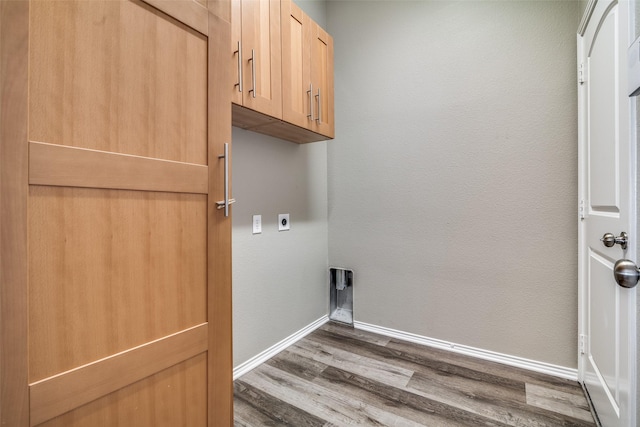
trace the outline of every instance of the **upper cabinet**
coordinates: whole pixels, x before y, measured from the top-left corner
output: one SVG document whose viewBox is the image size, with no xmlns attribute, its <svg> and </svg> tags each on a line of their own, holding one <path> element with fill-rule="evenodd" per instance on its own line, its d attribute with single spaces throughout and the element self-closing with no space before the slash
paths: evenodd
<svg viewBox="0 0 640 427">
<path fill-rule="evenodd" d="M 233 55 L 233 125 L 242 128 L 299 143 L 313 142 L 334 138 L 334 90 L 333 67 L 333 39 L 290 0 L 232 0 L 232 42 L 231 51 Z"/>
<path fill-rule="evenodd" d="M 277 119 L 282 118 L 282 105 L 281 44 L 280 25 L 281 13 L 279 0 L 232 0 L 232 51 L 235 57 L 232 65 L 234 70 L 233 102 L 237 104 Z"/>
<path fill-rule="evenodd" d="M 334 139 L 335 134 L 334 117 L 334 75 L 333 52 L 333 39 L 319 26 L 312 21 L 312 28 L 311 69 L 311 77 L 312 85 L 315 91 L 314 97 L 316 105 L 313 130 Z"/>
<path fill-rule="evenodd" d="M 290 0 L 282 0 L 281 8 L 282 40 L 282 64 L 283 88 L 283 120 L 326 136 L 330 138 L 334 138 L 334 130 L 333 39 L 318 25 L 305 14 Z"/>
</svg>

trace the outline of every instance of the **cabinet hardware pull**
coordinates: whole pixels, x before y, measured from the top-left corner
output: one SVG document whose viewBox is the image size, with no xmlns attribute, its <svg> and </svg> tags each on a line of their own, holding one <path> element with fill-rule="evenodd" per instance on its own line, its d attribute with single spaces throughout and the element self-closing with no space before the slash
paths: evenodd
<svg viewBox="0 0 640 427">
<path fill-rule="evenodd" d="M 309 95 L 309 114 L 306 116 L 311 120 L 313 120 L 313 104 L 312 100 L 313 96 L 313 89 L 312 84 L 310 84 L 310 88 L 307 92 Z"/>
<path fill-rule="evenodd" d="M 218 156 L 219 159 L 224 159 L 224 200 L 216 202 L 217 209 L 224 209 L 224 213 L 225 217 L 229 217 L 229 206 L 236 201 L 234 199 L 230 199 L 229 196 L 229 144 L 224 142 L 224 154 Z"/>
<path fill-rule="evenodd" d="M 238 82 L 233 86 L 238 86 L 238 89 L 241 94 L 243 90 L 242 65 L 242 52 L 241 41 L 238 41 L 237 45 L 238 47 L 236 51 L 233 53 L 238 55 L 237 63 L 238 65 Z"/>
<path fill-rule="evenodd" d="M 255 56 L 255 52 L 253 48 L 252 51 L 250 60 L 252 63 L 252 89 L 248 92 L 252 93 L 252 97 L 256 99 L 256 75 Z"/>
<path fill-rule="evenodd" d="M 317 116 L 316 120 L 318 124 L 322 123 L 322 110 L 321 97 L 320 88 L 318 88 L 318 92 L 316 96 L 317 102 L 318 103 L 317 108 Z"/>
</svg>

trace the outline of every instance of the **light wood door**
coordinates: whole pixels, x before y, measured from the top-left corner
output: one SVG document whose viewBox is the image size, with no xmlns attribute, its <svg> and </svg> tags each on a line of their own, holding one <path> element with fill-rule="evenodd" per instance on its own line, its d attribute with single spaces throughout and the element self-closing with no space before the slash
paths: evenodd
<svg viewBox="0 0 640 427">
<path fill-rule="evenodd" d="M 334 138 L 334 110 L 333 39 L 316 23 L 303 13 L 301 9 L 290 0 L 282 0 L 282 20 L 283 106 L 283 120 L 330 138 Z"/>
<path fill-rule="evenodd" d="M 331 138 L 335 137 L 334 124 L 334 89 L 333 40 L 331 36 L 317 24 L 312 21 L 310 26 L 312 35 L 311 44 L 311 62 L 310 66 L 311 76 L 311 81 L 315 92 L 313 97 L 314 109 L 314 115 L 311 130 Z"/>
<path fill-rule="evenodd" d="M 230 42 L 230 25 L 196 2 L 59 1 L 3 2 L 0 8 L 3 71 L 2 78 L 2 229 L 16 230 L 2 236 L 2 379 L 1 424 L 16 426 L 194 426 L 231 425 L 230 258 L 230 220 L 214 207 L 222 197 L 222 143 L 230 140 L 229 92 L 214 88 L 228 80 L 228 70 L 213 69 Z"/>
<path fill-rule="evenodd" d="M 231 48 L 234 58 L 232 65 L 234 80 L 229 87 L 233 87 L 233 102 L 248 108 L 278 119 L 282 119 L 282 89 L 280 27 L 280 0 L 232 0 L 232 37 Z"/>
<path fill-rule="evenodd" d="M 309 129 L 312 123 L 311 109 L 313 102 L 311 75 L 311 44 L 312 34 L 310 18 L 294 3 L 290 0 L 283 0 L 281 4 L 282 20 L 282 69 L 283 79 L 286 83 L 283 87 L 283 120 L 298 126 Z"/>
<path fill-rule="evenodd" d="M 231 50 L 233 58 L 231 62 L 231 74 L 233 77 L 233 84 L 229 86 L 232 94 L 232 102 L 238 105 L 243 105 L 243 97 L 245 89 L 243 76 L 244 66 L 246 60 L 242 50 L 242 17 L 242 0 L 235 0 L 231 2 Z"/>
<path fill-rule="evenodd" d="M 583 348 L 580 358 L 580 375 L 592 400 L 602 425 L 610 427 L 635 425 L 633 376 L 635 361 L 635 289 L 626 289 L 617 285 L 613 276 L 613 265 L 618 259 L 627 258 L 636 260 L 635 214 L 633 208 L 635 157 L 630 145 L 629 121 L 630 101 L 626 94 L 626 55 L 628 3 L 605 0 L 598 0 L 578 44 L 578 50 L 583 71 L 582 82 L 580 86 L 581 140 L 581 161 L 580 165 L 581 191 L 585 211 L 581 223 L 580 246 L 581 301 L 580 305 Z M 606 248 L 601 239 L 606 232 L 619 236 L 623 232 L 628 233 L 630 241 L 626 249 L 619 244 Z"/>
</svg>

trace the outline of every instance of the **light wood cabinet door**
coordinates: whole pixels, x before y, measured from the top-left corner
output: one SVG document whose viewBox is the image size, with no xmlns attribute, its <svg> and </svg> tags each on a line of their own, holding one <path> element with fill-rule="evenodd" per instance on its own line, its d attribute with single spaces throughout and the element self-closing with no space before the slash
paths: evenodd
<svg viewBox="0 0 640 427">
<path fill-rule="evenodd" d="M 282 37 L 283 91 L 283 120 L 330 138 L 334 138 L 334 119 L 333 40 L 321 27 L 302 12 L 300 8 L 290 0 L 282 0 Z"/>
<path fill-rule="evenodd" d="M 335 135 L 334 127 L 334 78 L 333 55 L 333 39 L 326 31 L 312 21 L 311 29 L 312 33 L 311 46 L 311 81 L 315 92 L 313 96 L 314 107 L 313 111 L 314 115 L 312 123 L 312 130 L 333 139 Z"/>
<path fill-rule="evenodd" d="M 0 60 L 4 64 L 0 78 L 2 114 L 0 148 L 2 217 L 0 326 L 0 377 L 2 385 L 0 424 L 15 426 L 228 426 L 232 424 L 230 273 L 230 220 L 215 208 L 222 196 L 222 142 L 230 139 L 229 91 L 216 89 L 216 81 L 228 81 L 228 67 L 218 73 L 215 69 L 230 43 L 230 27 L 197 2 L 127 1 L 38 1 L 4 2 L 0 8 Z"/>
<path fill-rule="evenodd" d="M 233 86 L 230 86 L 231 92 L 232 102 L 239 105 L 243 105 L 244 82 L 243 73 L 245 58 L 242 49 L 242 41 L 241 0 L 233 0 L 231 3 L 231 51 L 232 57 L 230 74 L 233 76 Z"/>
<path fill-rule="evenodd" d="M 277 119 L 282 119 L 282 89 L 280 27 L 281 14 L 279 0 L 232 0 L 232 40 L 231 47 L 234 58 L 232 65 L 234 79 L 233 84 L 233 102 L 237 104 Z"/>
<path fill-rule="evenodd" d="M 287 83 L 282 87 L 283 97 L 283 120 L 303 128 L 310 129 L 312 121 L 311 114 L 312 101 L 311 62 L 311 44 L 312 34 L 310 18 L 294 3 L 290 0 L 283 0 L 281 5 L 282 13 L 282 70 L 283 80 Z"/>
</svg>

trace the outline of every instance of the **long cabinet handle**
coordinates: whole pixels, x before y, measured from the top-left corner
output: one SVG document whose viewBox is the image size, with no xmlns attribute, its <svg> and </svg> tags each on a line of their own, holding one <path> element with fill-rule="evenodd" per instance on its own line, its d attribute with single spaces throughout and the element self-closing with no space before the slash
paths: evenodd
<svg viewBox="0 0 640 427">
<path fill-rule="evenodd" d="M 248 92 L 252 93 L 252 97 L 256 99 L 256 75 L 255 56 L 255 52 L 252 48 L 250 61 L 252 62 L 252 89 Z"/>
<path fill-rule="evenodd" d="M 306 116 L 311 120 L 313 120 L 313 104 L 312 100 L 313 96 L 313 89 L 312 84 L 310 84 L 310 88 L 307 92 L 309 95 L 309 114 Z"/>
<path fill-rule="evenodd" d="M 322 111 L 321 96 L 321 92 L 319 87 L 318 90 L 316 97 L 317 103 L 317 115 L 316 122 L 318 123 L 322 123 Z"/>
<path fill-rule="evenodd" d="M 235 203 L 235 199 L 230 199 L 229 196 L 229 144 L 225 142 L 224 147 L 224 154 L 217 157 L 220 159 L 224 159 L 224 200 L 216 202 L 217 209 L 224 209 L 224 213 L 225 217 L 229 217 L 229 206 L 234 203 Z"/>
<path fill-rule="evenodd" d="M 242 93 L 243 89 L 242 65 L 242 48 L 241 41 L 238 41 L 237 44 L 238 47 L 236 51 L 234 51 L 234 54 L 237 54 L 238 78 L 238 83 L 235 84 L 235 86 L 238 86 L 239 92 Z"/>
</svg>

